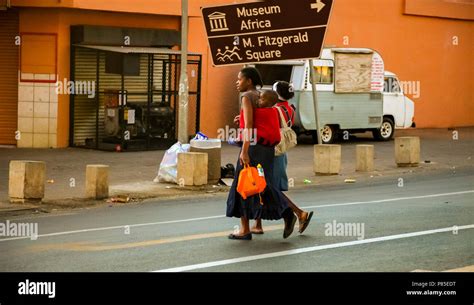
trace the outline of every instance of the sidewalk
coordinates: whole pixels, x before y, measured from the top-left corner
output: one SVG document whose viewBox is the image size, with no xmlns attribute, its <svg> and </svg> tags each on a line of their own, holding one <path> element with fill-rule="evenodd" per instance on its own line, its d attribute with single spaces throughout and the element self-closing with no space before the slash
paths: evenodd
<svg viewBox="0 0 474 305">
<path fill-rule="evenodd" d="M 106 164 L 110 166 L 109 176 L 110 196 L 122 194 L 127 195 L 134 199 L 155 198 L 159 199 L 227 191 L 228 187 L 211 185 L 204 187 L 181 187 L 171 184 L 153 183 L 164 151 L 128 152 L 108 152 L 76 148 L 56 149 L 32 149 L 0 148 L 0 213 L 20 208 L 35 209 L 34 205 L 15 205 L 8 203 L 8 169 L 10 160 L 34 160 L 46 162 L 46 179 L 51 182 L 45 184 L 45 198 L 41 207 L 71 208 L 81 206 L 90 206 L 93 202 L 84 199 L 85 168 L 87 164 Z M 452 130 L 444 129 L 421 129 L 397 130 L 396 136 L 419 136 L 421 140 L 421 163 L 419 167 L 397 168 L 394 159 L 394 141 L 380 142 L 374 141 L 369 133 L 352 137 L 348 141 L 337 143 L 342 145 L 342 157 L 341 174 L 332 176 L 315 176 L 313 172 L 313 147 L 310 136 L 299 138 L 299 145 L 289 152 L 288 176 L 294 183 L 295 188 L 308 187 L 317 189 L 321 185 L 345 184 L 344 179 L 351 178 L 360 181 L 390 176 L 398 176 L 408 173 L 417 173 L 441 169 L 451 169 L 474 166 L 474 127 L 458 129 L 458 140 L 453 140 Z M 355 148 L 356 144 L 373 144 L 375 148 L 375 171 L 371 173 L 355 173 Z M 222 165 L 236 162 L 238 156 L 239 148 L 224 143 L 222 150 Z M 71 186 L 71 178 L 75 180 L 75 187 Z M 309 184 L 304 183 L 305 179 L 311 180 Z M 104 200 L 99 202 L 106 204 Z"/>
</svg>

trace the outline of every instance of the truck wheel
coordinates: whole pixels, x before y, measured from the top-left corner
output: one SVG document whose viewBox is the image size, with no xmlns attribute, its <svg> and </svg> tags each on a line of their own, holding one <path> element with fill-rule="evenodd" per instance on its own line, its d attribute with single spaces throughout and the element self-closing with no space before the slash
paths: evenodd
<svg viewBox="0 0 474 305">
<path fill-rule="evenodd" d="M 322 144 L 330 144 L 335 142 L 337 138 L 337 131 L 335 127 L 329 125 L 325 125 L 322 129 L 322 133 L 321 138 Z M 312 131 L 313 143 L 316 144 L 318 143 L 317 135 L 316 131 Z"/>
<path fill-rule="evenodd" d="M 376 140 L 383 141 L 388 141 L 392 139 L 395 131 L 394 123 L 392 119 L 388 118 L 383 118 L 382 126 L 378 129 L 373 131 L 373 135 Z"/>
</svg>

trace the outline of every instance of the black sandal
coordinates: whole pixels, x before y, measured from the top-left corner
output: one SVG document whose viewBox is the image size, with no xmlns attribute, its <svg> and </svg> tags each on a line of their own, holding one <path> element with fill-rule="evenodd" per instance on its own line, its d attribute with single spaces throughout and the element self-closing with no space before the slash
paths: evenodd
<svg viewBox="0 0 474 305">
<path fill-rule="evenodd" d="M 309 212 L 307 219 L 303 222 L 299 231 L 300 234 L 302 234 L 306 229 L 309 224 L 311 219 L 313 215 L 313 211 Z"/>
<path fill-rule="evenodd" d="M 285 221 L 285 226 L 283 234 L 283 238 L 285 239 L 287 238 L 293 233 L 295 224 L 297 219 L 297 218 L 292 212 L 292 218 L 289 220 Z"/>
<path fill-rule="evenodd" d="M 235 240 L 252 240 L 252 233 L 248 233 L 248 234 L 240 236 L 239 235 L 231 234 L 227 237 L 230 239 Z"/>
</svg>

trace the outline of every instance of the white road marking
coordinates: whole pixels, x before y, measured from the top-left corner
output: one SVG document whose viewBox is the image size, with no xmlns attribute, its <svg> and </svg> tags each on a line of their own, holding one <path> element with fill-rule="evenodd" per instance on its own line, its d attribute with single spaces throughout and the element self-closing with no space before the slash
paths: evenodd
<svg viewBox="0 0 474 305">
<path fill-rule="evenodd" d="M 114 226 L 93 228 L 77 230 L 43 234 L 39 234 L 37 238 L 45 237 L 65 235 L 107 230 L 119 229 L 123 230 L 125 226 L 131 227 L 137 227 L 170 224 L 188 222 L 206 220 L 210 219 L 225 218 L 225 215 L 217 215 L 213 216 L 195 218 L 166 221 L 155 222 L 136 224 L 126 224 Z M 464 191 L 445 193 L 416 196 L 393 198 L 368 201 L 363 201 L 343 203 L 339 203 L 322 205 L 318 205 L 301 207 L 303 209 L 313 209 L 333 207 L 354 205 L 367 204 L 390 202 L 406 200 L 440 197 L 459 195 L 474 193 L 474 190 L 467 190 L 469 191 Z M 21 237 L 12 237 L 0 239 L 0 242 L 17 240 L 26 239 L 30 239 L 30 237 L 25 236 Z"/>
<path fill-rule="evenodd" d="M 127 226 L 131 228 L 134 227 L 149 226 L 154 225 L 169 224 L 195 221 L 211 219 L 218 218 L 222 218 L 226 215 L 217 215 L 219 216 L 214 216 L 195 218 L 178 220 L 166 221 L 147 223 L 127 225 L 120 225 L 116 226 L 104 227 L 85 229 L 71 231 L 57 232 L 56 233 L 40 234 L 36 237 L 44 237 L 64 235 L 80 233 L 86 233 L 88 232 L 99 231 L 117 229 L 123 229 Z M 14 237 L 8 238 L 0 239 L 0 242 L 4 241 L 13 240 L 26 239 L 30 239 L 30 237 Z"/>
<path fill-rule="evenodd" d="M 347 247 L 380 242 L 414 237 L 440 233 L 453 231 L 453 226 L 444 228 L 422 231 L 407 233 L 372 238 L 364 240 L 357 240 L 353 241 L 309 247 L 263 254 L 235 258 L 209 262 L 178 267 L 151 271 L 154 272 L 179 272 L 195 270 L 238 263 L 258 260 L 292 255 L 323 250 Z M 474 228 L 474 224 L 469 225 L 459 226 L 456 229 L 461 230 L 471 229 Z"/>
<path fill-rule="evenodd" d="M 416 199 L 429 198 L 442 197 L 444 196 L 459 195 L 471 193 L 474 193 L 474 190 L 470 190 L 468 191 L 461 191 L 457 192 L 445 193 L 426 195 L 417 196 L 403 197 L 386 199 L 369 201 L 354 202 L 346 203 L 342 203 L 322 205 L 318 205 L 302 207 L 304 209 L 308 209 L 325 207 L 342 206 L 352 205 L 377 203 L 390 202 Z"/>
</svg>

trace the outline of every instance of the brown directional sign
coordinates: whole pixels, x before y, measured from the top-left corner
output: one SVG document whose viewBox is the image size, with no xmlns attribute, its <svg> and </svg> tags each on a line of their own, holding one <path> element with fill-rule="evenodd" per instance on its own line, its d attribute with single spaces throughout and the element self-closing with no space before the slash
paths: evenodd
<svg viewBox="0 0 474 305">
<path fill-rule="evenodd" d="M 267 1 L 203 8 L 202 13 L 206 29 L 214 65 L 219 66 L 248 63 L 293 59 L 316 58 L 320 56 L 327 25 L 332 7 L 333 0 L 267 0 Z"/>
</svg>

